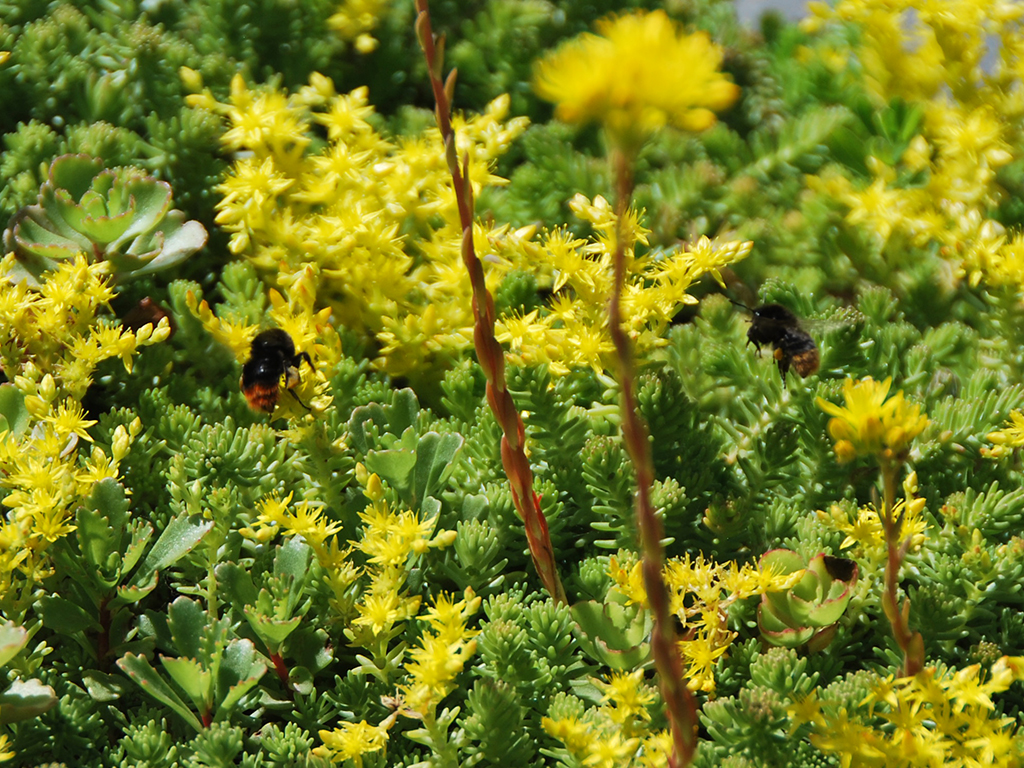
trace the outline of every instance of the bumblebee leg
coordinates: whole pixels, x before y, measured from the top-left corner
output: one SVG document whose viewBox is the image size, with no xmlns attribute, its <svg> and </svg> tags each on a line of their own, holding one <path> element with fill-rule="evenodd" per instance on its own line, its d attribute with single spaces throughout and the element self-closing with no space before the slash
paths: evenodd
<svg viewBox="0 0 1024 768">
<path fill-rule="evenodd" d="M 294 390 L 288 387 L 287 391 L 303 408 L 310 412 L 313 410 L 302 401 L 294 391 Z"/>
<path fill-rule="evenodd" d="M 790 357 L 784 354 L 783 349 L 776 349 L 774 354 L 781 376 L 783 385 L 785 385 L 787 373 L 790 367 L 791 361 Z"/>
<path fill-rule="evenodd" d="M 311 359 L 307 353 L 303 352 L 296 355 L 292 365 L 288 367 L 285 373 L 285 388 L 302 407 L 311 412 L 311 408 L 304 403 L 297 395 L 294 391 L 294 387 L 301 383 L 301 376 L 299 368 L 303 360 L 309 364 L 312 369 L 312 363 Z"/>
</svg>

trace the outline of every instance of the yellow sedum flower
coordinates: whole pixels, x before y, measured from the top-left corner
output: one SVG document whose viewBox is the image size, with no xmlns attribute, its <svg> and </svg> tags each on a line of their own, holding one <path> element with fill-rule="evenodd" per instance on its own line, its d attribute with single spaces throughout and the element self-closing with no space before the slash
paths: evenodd
<svg viewBox="0 0 1024 768">
<path fill-rule="evenodd" d="M 373 336 L 379 355 L 375 365 L 395 375 L 421 374 L 435 377 L 472 346 L 473 323 L 470 282 L 461 261 L 462 230 L 440 135 L 436 128 L 392 141 L 379 134 L 370 123 L 374 111 L 366 87 L 338 95 L 331 80 L 315 72 L 307 86 L 291 94 L 270 87 L 250 88 L 240 76 L 234 79 L 228 103 L 218 103 L 209 91 L 187 97 L 190 105 L 220 114 L 227 124 L 221 143 L 241 156 L 219 187 L 217 222 L 231 234 L 230 250 L 250 260 L 271 286 L 282 293 L 304 269 L 315 268 L 318 306 L 332 311 L 334 322 Z M 495 98 L 479 116 L 453 116 L 459 156 L 469 156 L 469 180 L 475 191 L 506 183 L 491 172 L 493 163 L 527 127 L 527 118 L 508 118 L 509 98 Z M 477 225 L 480 246 L 505 237 L 509 227 Z M 494 291 L 511 265 L 488 272 L 488 287 Z M 325 128 L 328 141 L 315 140 Z"/>
<path fill-rule="evenodd" d="M 714 668 L 717 662 L 728 650 L 737 633 L 729 629 L 724 620 L 727 608 L 737 601 L 768 592 L 786 590 L 795 585 L 803 575 L 802 570 L 789 575 L 759 570 L 757 565 L 749 564 L 741 566 L 733 561 L 722 564 L 706 559 L 701 555 L 694 559 L 688 555 L 665 562 L 663 576 L 669 591 L 670 609 L 680 620 L 686 635 L 677 645 L 686 667 L 684 674 L 691 689 L 710 692 L 715 690 Z M 620 553 L 609 560 L 609 573 L 617 588 L 627 599 L 627 603 L 649 607 L 640 562 L 634 553 Z"/>
<path fill-rule="evenodd" d="M 658 698 L 654 684 L 645 680 L 642 669 L 632 672 L 612 673 L 607 681 L 598 679 L 592 681 L 603 694 L 600 705 L 586 710 L 581 716 L 544 717 L 541 723 L 546 733 L 562 742 L 566 749 L 581 765 L 611 768 L 664 768 L 672 751 L 671 735 L 665 730 L 651 730 L 649 708 Z"/>
<path fill-rule="evenodd" d="M 476 651 L 476 636 L 480 631 L 467 628 L 468 621 L 479 609 L 482 599 L 467 589 L 463 599 L 458 601 L 443 593 L 437 599 L 434 607 L 423 616 L 430 629 L 423 633 L 417 646 L 408 651 L 412 661 L 404 665 L 409 680 L 398 688 L 403 697 L 402 715 L 418 719 L 433 718 L 437 706 L 455 687 L 454 679 L 462 670 L 466 662 Z"/>
<path fill-rule="evenodd" d="M 15 758 L 17 753 L 13 749 L 10 743 L 9 738 L 6 734 L 0 734 L 0 762 L 4 762 L 9 761 Z M 0 58 L 0 63 L 2 63 L 2 58 Z"/>
<path fill-rule="evenodd" d="M 873 456 L 886 463 L 897 461 L 909 450 L 910 443 L 929 423 L 928 417 L 920 412 L 920 406 L 907 403 L 901 391 L 889 399 L 891 377 L 880 383 L 868 377 L 859 381 L 848 378 L 844 383 L 843 394 L 846 406 L 838 406 L 819 397 L 815 400 L 819 407 L 833 417 L 828 424 L 828 432 L 835 442 L 834 449 L 840 463 L 846 463 L 857 457 Z"/>
<path fill-rule="evenodd" d="M 841 549 L 853 548 L 853 556 L 860 563 L 876 569 L 884 567 L 888 552 L 884 525 L 877 509 L 872 506 L 860 508 L 853 515 L 849 514 L 838 505 L 833 505 L 828 512 L 820 511 L 816 514 L 820 520 L 833 529 L 846 535 L 840 545 Z M 923 514 L 927 500 L 917 496 L 918 484 L 916 472 L 911 472 L 903 481 L 904 499 L 896 503 L 893 512 L 893 518 L 902 520 L 900 538 L 908 541 L 908 548 L 912 551 L 918 550 L 925 541 L 928 525 Z"/>
<path fill-rule="evenodd" d="M 284 499 L 272 496 L 261 501 L 256 505 L 257 517 L 252 526 L 242 530 L 243 535 L 258 541 L 268 541 L 278 533 L 288 536 L 298 536 L 316 552 L 321 550 L 329 538 L 336 535 L 342 528 L 341 522 L 326 520 L 323 516 L 323 509 L 314 503 L 307 501 L 299 502 L 293 510 L 290 506 L 293 494 L 289 493 Z"/>
<path fill-rule="evenodd" d="M 616 246 L 616 215 L 608 201 L 600 195 L 592 200 L 578 193 L 569 204 L 576 217 L 591 224 L 595 232 L 593 240 L 579 240 L 560 228 L 542 235 L 540 255 L 551 266 L 552 296 L 544 310 L 499 318 L 496 327 L 496 339 L 509 346 L 509 359 L 520 364 L 546 364 L 556 376 L 578 368 L 590 368 L 599 374 L 613 369 L 614 346 L 607 326 L 607 303 L 613 284 L 612 261 Z M 620 233 L 625 250 L 626 282 L 623 298 L 623 323 L 641 359 L 666 343 L 662 335 L 680 308 L 697 301 L 688 291 L 703 274 L 719 279 L 719 268 L 743 259 L 753 247 L 750 241 L 714 241 L 704 237 L 680 248 L 637 254 L 637 246 L 646 246 L 649 231 L 640 224 L 638 211 L 631 209 L 622 217 Z M 529 258 L 536 262 L 537 256 L 525 251 L 507 255 L 511 266 L 529 270 Z"/>
<path fill-rule="evenodd" d="M 1024 447 L 1024 414 L 1019 410 L 1014 410 L 1009 415 L 1009 419 L 1005 422 L 1003 429 L 992 432 L 987 435 L 987 439 L 996 445 L 990 449 L 982 449 L 983 453 L 992 458 L 999 458 L 1009 454 L 1015 449 Z"/>
<path fill-rule="evenodd" d="M 375 365 L 393 375 L 436 377 L 473 347 L 472 291 L 461 257 L 462 229 L 439 134 L 432 127 L 421 135 L 390 141 L 375 131 L 366 87 L 338 95 L 329 79 L 314 73 L 308 85 L 292 95 L 266 88 L 252 89 L 236 77 L 228 103 L 217 103 L 209 92 L 188 97 L 191 104 L 222 114 L 228 126 L 222 140 L 227 150 L 243 154 L 219 188 L 218 221 L 231 235 L 230 250 L 249 259 L 275 290 L 293 300 L 289 286 L 308 277 L 316 304 L 331 313 L 333 322 L 373 336 L 378 354 Z M 493 292 L 510 272 L 534 275 L 540 288 L 552 288 L 551 304 L 527 315 L 500 317 L 495 332 L 517 363 L 547 364 L 555 375 L 586 367 L 601 373 L 611 368 L 612 345 L 606 326 L 606 308 L 611 289 L 616 217 L 605 198 L 576 197 L 570 205 L 576 215 L 593 226 L 594 237 L 579 240 L 560 229 L 549 232 L 478 222 L 473 227 L 475 249 L 486 265 L 487 287 Z M 641 357 L 666 343 L 661 335 L 682 305 L 695 302 L 687 290 L 703 273 L 718 278 L 718 269 L 747 255 L 750 242 L 721 242 L 704 239 L 680 248 L 634 255 L 634 247 L 647 245 L 639 211 L 630 210 L 621 221 L 628 273 L 623 308 L 629 332 Z M 459 156 L 469 155 L 469 180 L 475 191 L 506 183 L 491 172 L 492 164 L 527 127 L 526 118 L 508 118 L 509 98 L 502 95 L 475 116 L 453 116 Z M 257 327 L 233 324 L 198 305 L 193 309 L 216 337 L 243 359 Z M 300 136 L 314 137 L 313 123 L 326 129 L 328 141 L 320 150 Z"/>
<path fill-rule="evenodd" d="M 14 254 L 8 254 L 0 263 L 0 364 L 5 375 L 27 396 L 33 396 L 44 376 L 51 376 L 52 395 L 47 402 L 66 395 L 80 401 L 91 383 L 94 370 L 104 360 L 117 357 L 121 359 L 127 371 L 131 371 L 133 357 L 140 347 L 165 341 L 171 333 L 168 321 L 163 318 L 157 326 L 146 325 L 136 331 L 113 324 L 103 315 L 115 293 L 106 277 L 107 263 L 89 264 L 83 254 L 45 274 L 38 290 L 30 289 L 25 282 L 11 283 L 8 277 L 15 264 Z"/>
<path fill-rule="evenodd" d="M 602 693 L 602 704 L 607 705 L 610 718 L 621 725 L 628 727 L 634 721 L 646 722 L 650 720 L 650 713 L 648 709 L 658 697 L 654 687 L 644 683 L 644 674 L 642 668 L 629 672 L 613 672 L 607 682 L 599 680 L 595 681 L 595 685 Z"/>
<path fill-rule="evenodd" d="M 925 668 L 915 676 L 878 678 L 866 699 L 852 710 L 811 694 L 789 708 L 789 715 L 794 727 L 811 724 L 810 742 L 821 751 L 835 755 L 844 766 L 886 765 L 895 768 L 913 768 L 917 766 L 1017 766 L 1024 746 L 1015 718 L 1000 716 L 991 697 L 1005 691 L 1015 682 L 1024 679 L 1024 657 L 1004 657 L 984 672 L 978 664 L 960 669 Z"/>
<path fill-rule="evenodd" d="M 895 168 L 873 156 L 867 159 L 871 180 L 858 185 L 844 179 L 812 179 L 810 184 L 848 206 L 847 220 L 872 232 L 888 257 L 897 260 L 904 257 L 906 241 L 919 248 L 935 244 L 954 267 L 954 275 L 976 286 L 980 281 L 1020 289 L 1024 284 L 1020 237 L 1011 240 L 992 212 L 1007 194 L 996 177 L 1000 169 L 1021 158 L 1019 136 L 1022 115 L 1020 54 L 1024 47 L 1024 5 L 1003 0 L 944 0 L 935 3 L 916 0 L 839 0 L 833 3 L 808 3 L 813 15 L 803 26 L 815 30 L 829 23 L 853 25 L 857 30 L 846 37 L 857 42 L 844 51 L 822 51 L 823 58 L 837 53 L 844 63 L 855 59 L 877 106 L 900 101 L 921 112 L 919 133 L 912 138 Z"/>
<path fill-rule="evenodd" d="M 327 759 L 332 763 L 341 764 L 350 759 L 357 768 L 363 765 L 362 756 L 368 754 L 384 750 L 388 740 L 388 727 L 392 724 L 388 722 L 373 727 L 364 720 L 357 723 L 342 723 L 340 727 L 332 731 L 320 730 L 319 735 L 324 745 L 311 751 L 316 755 Z"/>
<path fill-rule="evenodd" d="M 635 149 L 653 132 L 667 125 L 699 132 L 715 123 L 714 113 L 731 105 L 738 98 L 739 88 L 718 71 L 723 53 L 704 33 L 687 34 L 662 11 L 647 13 L 636 13 L 599 21 L 597 35 L 588 33 L 568 42 L 536 65 L 534 85 L 539 96 L 556 103 L 557 118 L 574 123 L 601 122 L 615 146 Z"/>
<path fill-rule="evenodd" d="M 0 261 L 0 364 L 13 389 L 24 399 L 27 423 L 0 430 L 0 491 L 3 506 L 11 510 L 0 519 L 0 613 L 10 616 L 28 608 L 22 602 L 33 594 L 31 584 L 50 575 L 49 547 L 75 530 L 74 515 L 99 480 L 118 477 L 118 465 L 143 427 L 140 420 L 115 428 L 109 453 L 97 445 L 79 452 L 94 440 L 87 430 L 96 422 L 86 418 L 80 401 L 91 383 L 94 370 L 102 361 L 119 356 L 128 371 L 140 347 L 165 340 L 171 331 L 166 320 L 133 331 L 115 324 L 105 311 L 115 292 L 105 277 L 106 264 L 89 264 L 82 254 L 44 275 L 38 290 L 6 279 L 14 264 L 13 253 Z"/>
<path fill-rule="evenodd" d="M 338 9 L 327 21 L 329 27 L 337 33 L 344 40 L 352 43 L 359 53 L 368 54 L 377 48 L 379 42 L 370 34 L 389 8 L 392 0 L 343 0 Z"/>
</svg>

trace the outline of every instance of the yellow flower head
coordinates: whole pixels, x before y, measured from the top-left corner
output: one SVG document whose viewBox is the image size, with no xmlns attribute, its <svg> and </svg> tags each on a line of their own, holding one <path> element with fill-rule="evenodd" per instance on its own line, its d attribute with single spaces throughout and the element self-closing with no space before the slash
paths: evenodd
<svg viewBox="0 0 1024 768">
<path fill-rule="evenodd" d="M 828 424 L 828 432 L 835 442 L 834 450 L 840 463 L 845 463 L 859 456 L 875 456 L 882 461 L 893 461 L 906 452 L 912 439 L 921 433 L 930 421 L 920 410 L 920 406 L 907 403 L 901 391 L 887 400 L 892 378 L 879 383 L 868 377 L 859 381 L 847 379 L 842 390 L 847 406 L 841 407 L 817 397 L 817 405 L 833 417 Z"/>
<path fill-rule="evenodd" d="M 566 122 L 584 123 L 593 120 L 601 121 L 613 142 L 619 147 L 635 149 L 649 134 L 667 124 L 690 130 L 704 130 L 715 122 L 714 110 L 724 109 L 736 100 L 740 89 L 717 71 L 722 59 L 722 51 L 703 33 L 688 35 L 661 10 L 606 19 L 598 23 L 599 35 L 585 34 L 567 43 L 539 63 L 535 73 L 535 88 L 540 96 L 557 104 L 556 115 Z"/>
<path fill-rule="evenodd" d="M 984 454 L 993 458 L 998 458 L 1011 452 L 1016 448 L 1024 447 L 1024 414 L 1019 410 L 1014 410 L 1009 414 L 1010 418 L 1005 422 L 1003 429 L 989 433 L 986 438 L 996 446 L 991 449 L 983 449 Z"/>
<path fill-rule="evenodd" d="M 656 697 L 655 689 L 644 682 L 644 669 L 637 669 L 630 672 L 612 672 L 607 682 L 596 678 L 593 682 L 602 693 L 602 704 L 606 706 L 606 712 L 613 721 L 621 725 L 641 721 L 645 722 L 651 719 L 648 709 L 655 701 Z"/>
<path fill-rule="evenodd" d="M 322 730 L 318 733 L 324 745 L 313 750 L 316 755 L 327 758 L 333 763 L 339 764 L 351 759 L 356 765 L 362 765 L 362 755 L 384 750 L 389 737 L 388 730 L 394 719 L 390 718 L 376 727 L 363 720 L 357 723 L 345 722 L 332 731 Z"/>
</svg>

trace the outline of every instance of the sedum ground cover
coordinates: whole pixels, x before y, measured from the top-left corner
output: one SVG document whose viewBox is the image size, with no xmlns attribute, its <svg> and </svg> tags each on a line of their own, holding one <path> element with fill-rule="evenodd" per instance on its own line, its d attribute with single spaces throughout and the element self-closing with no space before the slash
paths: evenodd
<svg viewBox="0 0 1024 768">
<path fill-rule="evenodd" d="M 507 0 L 107 1 L 0 1 L 0 220 L 6 224 L 0 280 L 0 666 L 0 760 L 23 766 L 731 766 L 1018 766 L 1022 760 L 1024 444 L 1024 6 L 993 0 L 836 0 L 795 26 L 767 16 L 755 32 L 741 28 L 728 1 Z M 257 333 L 280 327 L 308 357 L 284 362 L 273 413 L 254 411 L 237 383 Z M 796 329 L 774 329 L 758 354 L 746 335 L 757 317 L 739 305 L 783 304 L 818 349 L 818 366 L 787 366 Z"/>
</svg>

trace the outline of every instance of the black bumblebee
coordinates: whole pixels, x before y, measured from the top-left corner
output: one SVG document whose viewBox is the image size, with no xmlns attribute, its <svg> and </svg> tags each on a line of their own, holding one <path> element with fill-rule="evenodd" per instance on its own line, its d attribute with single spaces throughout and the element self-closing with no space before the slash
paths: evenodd
<svg viewBox="0 0 1024 768">
<path fill-rule="evenodd" d="M 784 384 L 787 372 L 792 368 L 803 378 L 819 370 L 820 358 L 818 348 L 810 335 L 801 328 L 798 318 L 788 309 L 780 304 L 767 304 L 753 309 L 733 300 L 733 303 L 746 309 L 752 313 L 752 321 L 747 334 L 748 344 L 753 343 L 760 354 L 761 345 L 771 344 L 774 348 L 774 355 Z"/>
<path fill-rule="evenodd" d="M 303 360 L 312 367 L 311 357 L 305 352 L 296 353 L 294 343 L 289 334 L 280 329 L 275 328 L 260 332 L 252 341 L 249 360 L 245 363 L 240 380 L 240 386 L 251 408 L 268 413 L 273 412 L 281 393 L 281 380 L 283 375 L 285 388 L 298 400 L 292 390 L 301 380 L 299 369 Z"/>
</svg>

